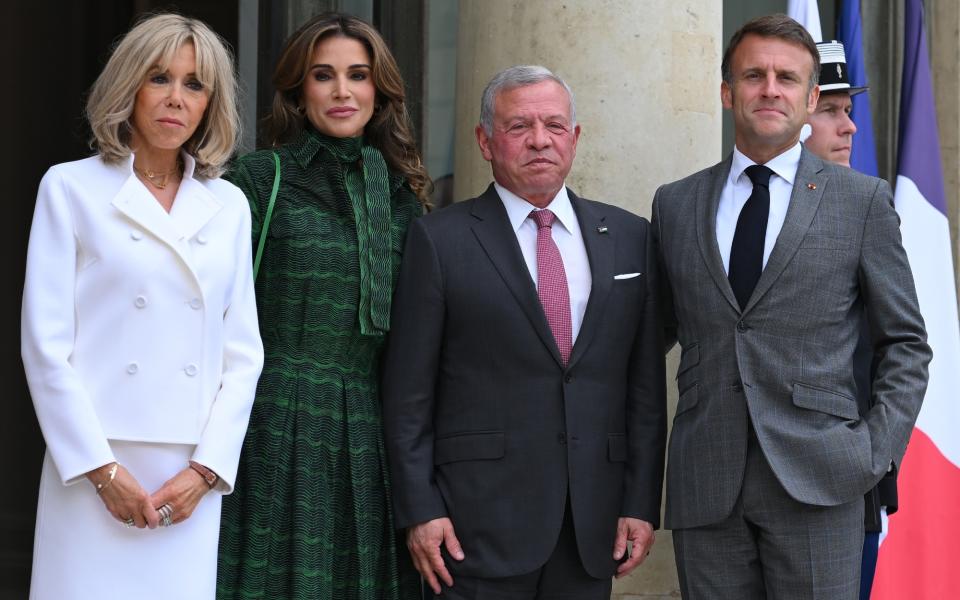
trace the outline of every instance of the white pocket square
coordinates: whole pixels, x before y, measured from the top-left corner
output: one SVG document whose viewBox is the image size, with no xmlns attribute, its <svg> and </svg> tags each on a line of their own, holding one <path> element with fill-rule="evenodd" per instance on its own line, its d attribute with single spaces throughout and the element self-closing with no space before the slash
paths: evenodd
<svg viewBox="0 0 960 600">
<path fill-rule="evenodd" d="M 614 280 L 623 280 L 635 278 L 641 275 L 640 271 L 633 273 L 627 273 L 614 275 Z"/>
</svg>

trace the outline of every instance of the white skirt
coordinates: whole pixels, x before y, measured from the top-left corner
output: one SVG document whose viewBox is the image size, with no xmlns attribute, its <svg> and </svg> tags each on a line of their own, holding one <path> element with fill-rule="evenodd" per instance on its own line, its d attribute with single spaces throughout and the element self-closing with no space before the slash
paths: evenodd
<svg viewBox="0 0 960 600">
<path fill-rule="evenodd" d="M 218 540 L 222 496 L 214 491 L 205 495 L 190 518 L 168 528 L 147 529 L 127 528 L 111 516 L 87 480 L 65 487 L 48 453 L 44 461 L 38 504 L 30 599 L 35 600 L 152 600 L 212 600 L 215 596 Z M 151 495 L 166 481 L 186 466 L 194 447 L 187 445 L 110 441 L 115 457 Z"/>
</svg>

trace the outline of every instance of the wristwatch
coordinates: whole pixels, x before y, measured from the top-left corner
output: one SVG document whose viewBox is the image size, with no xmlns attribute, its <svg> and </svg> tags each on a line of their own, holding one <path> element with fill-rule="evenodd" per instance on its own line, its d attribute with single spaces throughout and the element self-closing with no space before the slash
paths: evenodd
<svg viewBox="0 0 960 600">
<path fill-rule="evenodd" d="M 203 465 L 192 460 L 188 461 L 189 467 L 199 474 L 201 475 L 210 488 L 212 488 L 217 484 L 219 477 L 216 473 Z"/>
</svg>

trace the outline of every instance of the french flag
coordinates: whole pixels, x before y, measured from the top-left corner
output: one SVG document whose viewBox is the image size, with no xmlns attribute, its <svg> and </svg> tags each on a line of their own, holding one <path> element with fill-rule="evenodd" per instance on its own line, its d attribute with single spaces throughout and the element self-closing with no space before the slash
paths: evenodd
<svg viewBox="0 0 960 600">
<path fill-rule="evenodd" d="M 852 87 L 868 86 L 866 71 L 864 64 L 862 37 L 862 23 L 859 0 L 844 0 L 841 5 L 837 25 L 837 38 L 845 47 L 848 75 Z M 879 176 L 876 154 L 869 93 L 855 95 L 851 97 L 852 106 L 851 117 L 857 128 L 857 133 L 853 136 L 850 163 L 852 169 L 871 176 Z"/>
<path fill-rule="evenodd" d="M 823 41 L 822 31 L 818 4 L 817 0 L 788 0 L 787 7 L 787 15 L 802 25 L 810 34 L 814 41 L 818 43 Z"/>
<path fill-rule="evenodd" d="M 901 219 L 902 240 L 909 258 L 933 356 L 929 369 L 929 383 L 919 418 L 899 471 L 899 511 L 890 517 L 888 532 L 880 547 L 871 600 L 935 600 L 960 598 L 960 517 L 960 330 L 954 274 L 931 75 L 924 24 L 922 0 L 905 0 L 904 56 L 895 205 Z"/>
</svg>

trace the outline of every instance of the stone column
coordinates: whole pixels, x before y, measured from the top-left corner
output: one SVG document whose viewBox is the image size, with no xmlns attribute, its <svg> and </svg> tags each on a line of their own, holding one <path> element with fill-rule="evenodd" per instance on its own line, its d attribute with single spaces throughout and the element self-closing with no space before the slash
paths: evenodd
<svg viewBox="0 0 960 600">
<path fill-rule="evenodd" d="M 721 158 L 720 60 L 722 49 L 722 4 L 713 0 L 566 0 L 461 0 L 459 19 L 454 198 L 462 199 L 480 194 L 491 180 L 490 167 L 481 157 L 474 137 L 483 87 L 497 71 L 515 64 L 542 64 L 564 78 L 574 91 L 581 133 L 575 164 L 566 184 L 582 196 L 621 206 L 649 218 L 653 195 L 657 187 L 715 163 Z M 631 576 L 615 583 L 614 597 L 634 600 L 679 597 L 670 532 L 660 531 L 650 559 Z M 670 406 L 676 405 L 676 385 L 670 385 Z M 676 373 L 676 360 L 674 356 L 667 373 Z"/>
<path fill-rule="evenodd" d="M 707 0 L 656 0 L 641 3 L 629 0 L 568 0 L 461 0 L 459 22 L 456 129 L 455 197 L 461 199 L 481 193 L 491 179 L 489 166 L 480 156 L 474 135 L 483 87 L 498 70 L 516 64 L 543 64 L 565 79 L 574 91 L 582 133 L 577 156 L 568 184 L 580 195 L 626 207 L 647 217 L 656 187 L 720 160 L 720 98 L 721 4 Z"/>
<path fill-rule="evenodd" d="M 927 0 L 926 5 L 932 70 L 946 197 L 953 252 L 953 261 L 958 292 L 960 297 L 960 224 L 960 155 L 960 107 L 957 100 L 960 95 L 960 7 L 955 0 Z"/>
</svg>

